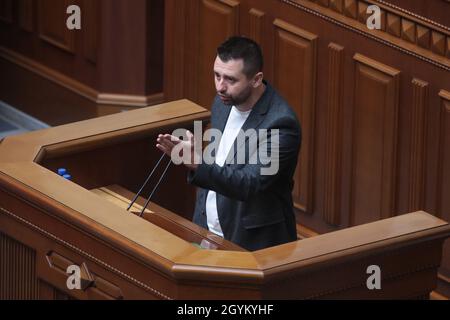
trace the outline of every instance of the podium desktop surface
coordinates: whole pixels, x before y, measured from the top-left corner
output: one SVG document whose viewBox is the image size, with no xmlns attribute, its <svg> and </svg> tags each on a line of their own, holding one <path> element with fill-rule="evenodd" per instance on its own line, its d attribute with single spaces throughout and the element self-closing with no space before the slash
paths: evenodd
<svg viewBox="0 0 450 320">
<path fill-rule="evenodd" d="M 156 136 L 160 133 L 170 133 L 177 128 L 193 129 L 193 121 L 209 121 L 210 112 L 186 99 L 164 104 L 5 138 L 0 144 L 0 257 L 2 262 L 0 272 L 0 299 L 263 299 L 366 298 L 373 299 L 426 298 L 434 288 L 442 254 L 442 243 L 450 235 L 450 227 L 448 223 L 424 212 L 415 212 L 253 252 L 249 252 L 191 223 L 196 188 L 187 184 L 185 167 L 172 165 L 142 217 L 138 214 L 154 183 L 149 185 L 129 212 L 125 209 L 161 155 L 155 147 Z M 368 290 L 367 285 L 367 268 L 372 265 L 381 267 L 382 290 Z M 70 289 L 68 269 L 71 265 L 80 269 L 80 289 Z M 57 174 L 57 168 L 66 167 L 73 179 L 67 180 Z"/>
</svg>

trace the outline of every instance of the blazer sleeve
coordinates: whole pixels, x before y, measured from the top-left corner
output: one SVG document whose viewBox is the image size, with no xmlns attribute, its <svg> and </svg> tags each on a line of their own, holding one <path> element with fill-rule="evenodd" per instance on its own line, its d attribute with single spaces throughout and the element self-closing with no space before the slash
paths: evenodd
<svg viewBox="0 0 450 320">
<path fill-rule="evenodd" d="M 245 201 L 263 191 L 267 190 L 280 176 L 283 171 L 290 165 L 297 160 L 301 139 L 301 133 L 297 122 L 288 116 L 277 120 L 271 127 L 279 130 L 279 148 L 278 157 L 271 157 L 271 161 L 278 161 L 278 169 L 277 173 L 270 175 L 265 175 L 261 174 L 261 168 L 268 167 L 273 164 L 271 163 L 264 165 L 258 160 L 256 164 L 249 164 L 239 167 L 226 164 L 222 167 L 216 164 L 207 164 L 203 162 L 199 165 L 195 171 L 191 171 L 188 175 L 188 182 L 202 188 L 212 190 L 227 197 L 243 201 Z M 268 139 L 270 146 L 272 137 L 269 133 Z"/>
</svg>

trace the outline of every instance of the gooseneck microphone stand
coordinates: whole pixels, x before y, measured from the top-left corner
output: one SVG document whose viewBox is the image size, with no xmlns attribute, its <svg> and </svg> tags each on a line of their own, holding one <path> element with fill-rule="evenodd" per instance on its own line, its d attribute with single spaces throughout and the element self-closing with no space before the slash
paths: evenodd
<svg viewBox="0 0 450 320">
<path fill-rule="evenodd" d="M 127 208 L 127 212 L 129 210 L 136 201 L 150 180 L 156 170 L 166 155 L 167 154 L 163 153 L 156 165 L 155 165 L 146 179 L 144 183 L 136 194 L 131 202 Z M 170 158 L 169 159 L 169 160 L 155 187 L 152 190 L 144 206 L 139 215 L 141 218 L 148 205 L 149 204 L 152 197 L 159 186 L 164 177 L 168 170 L 172 162 Z"/>
</svg>

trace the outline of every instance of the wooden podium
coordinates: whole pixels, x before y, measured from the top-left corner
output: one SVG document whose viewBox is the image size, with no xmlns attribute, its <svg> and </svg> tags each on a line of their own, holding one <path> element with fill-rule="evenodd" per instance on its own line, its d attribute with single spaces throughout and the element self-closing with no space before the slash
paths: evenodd
<svg viewBox="0 0 450 320">
<path fill-rule="evenodd" d="M 186 170 L 181 166 L 173 166 L 142 218 L 131 212 L 141 211 L 143 198 L 139 199 L 129 213 L 125 208 L 161 155 L 154 145 L 158 133 L 170 133 L 176 128 L 193 128 L 193 120 L 208 121 L 210 113 L 187 99 L 160 105 L 80 122 L 3 139 L 0 147 L 0 299 L 302 299 L 365 298 L 374 299 L 427 298 L 436 285 L 437 269 L 440 264 L 443 242 L 450 234 L 449 224 L 424 212 L 411 213 L 254 252 L 249 252 L 191 223 L 195 189 L 186 183 Z M 374 265 L 380 267 L 381 289 L 368 290 L 368 267 Z M 80 288 L 68 289 L 69 266 L 76 266 L 80 272 Z M 57 168 L 65 167 L 73 177 L 71 181 L 57 175 Z"/>
</svg>

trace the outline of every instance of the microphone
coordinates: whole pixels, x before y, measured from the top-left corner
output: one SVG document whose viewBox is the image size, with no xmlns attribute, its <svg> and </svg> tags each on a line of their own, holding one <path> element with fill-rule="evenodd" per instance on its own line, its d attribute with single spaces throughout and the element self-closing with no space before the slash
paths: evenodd
<svg viewBox="0 0 450 320">
<path fill-rule="evenodd" d="M 136 201 L 146 186 L 156 170 L 166 155 L 164 152 L 150 173 L 143 184 L 130 203 L 126 210 L 128 211 Z M 151 193 L 146 202 L 145 205 L 139 215 L 141 218 L 143 214 L 148 205 L 149 204 L 152 197 L 159 186 L 170 166 L 172 162 L 170 158 L 169 159 L 169 160 L 155 187 L 152 189 Z"/>
<path fill-rule="evenodd" d="M 172 162 L 170 158 L 169 161 L 166 166 L 156 185 L 153 189 L 144 206 L 142 210 L 139 215 L 139 217 L 143 217 L 142 216 L 150 201 L 154 193 L 159 186 L 159 185 L 164 177 L 170 166 Z"/>
</svg>

